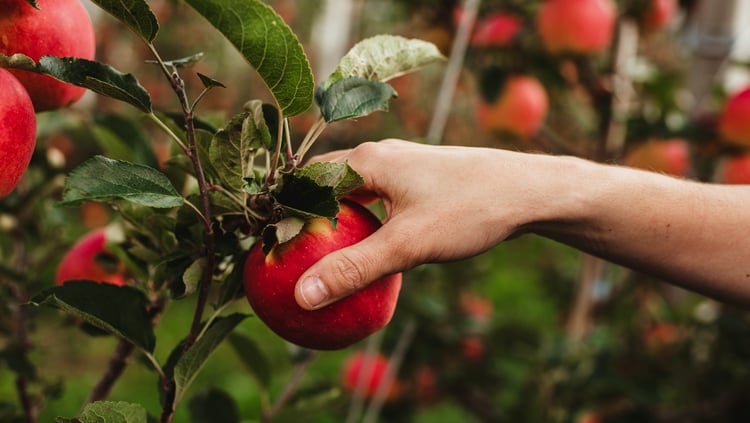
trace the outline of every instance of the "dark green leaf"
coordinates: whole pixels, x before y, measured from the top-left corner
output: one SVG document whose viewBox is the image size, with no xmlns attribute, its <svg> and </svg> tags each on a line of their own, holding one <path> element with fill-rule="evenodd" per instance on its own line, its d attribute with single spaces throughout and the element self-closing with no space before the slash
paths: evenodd
<svg viewBox="0 0 750 423">
<path fill-rule="evenodd" d="M 350 166 L 346 163 L 316 162 L 296 170 L 296 175 L 309 177 L 319 185 L 332 187 L 337 198 L 340 198 L 359 188 L 363 183 L 362 177 Z"/>
<path fill-rule="evenodd" d="M 130 403 L 119 401 L 101 401 L 92 403 L 86 405 L 78 418 L 69 419 L 61 418 L 57 418 L 55 422 L 63 423 L 147 423 L 147 413 L 145 408 L 139 404 Z"/>
<path fill-rule="evenodd" d="M 236 423 L 240 421 L 239 413 L 237 405 L 235 401 L 226 391 L 216 388 L 211 388 L 198 393 L 191 398 L 188 404 L 191 416 L 191 423 Z"/>
<path fill-rule="evenodd" d="M 315 97 L 325 121 L 330 122 L 364 116 L 378 110 L 387 110 L 389 100 L 396 96 L 396 91 L 388 83 L 369 80 L 357 77 L 352 77 L 339 80 L 324 90 L 319 90 Z"/>
<path fill-rule="evenodd" d="M 219 297 L 217 303 L 217 307 L 221 306 L 238 298 L 244 297 L 244 292 L 243 265 L 247 256 L 247 252 L 243 254 L 239 254 L 234 260 L 234 267 L 224 281 L 221 287 Z"/>
<path fill-rule="evenodd" d="M 110 115 L 95 115 L 92 130 L 99 144 L 107 157 L 118 160 L 123 160 L 142 164 L 153 167 L 158 166 L 158 161 L 148 134 L 143 129 L 142 125 L 122 115 L 108 114 Z"/>
<path fill-rule="evenodd" d="M 231 333 L 233 329 L 247 317 L 247 315 L 235 313 L 230 315 L 218 318 L 212 324 L 190 349 L 180 356 L 175 365 L 173 372 L 175 383 L 175 391 L 176 399 L 175 404 L 183 396 L 207 360 L 224 339 Z"/>
<path fill-rule="evenodd" d="M 273 95 L 284 116 L 293 116 L 306 111 L 312 103 L 314 84 L 312 72 L 307 58 L 297 37 L 271 7 L 258 0 L 186 0 L 190 5 L 224 35 L 240 52 L 258 72 Z"/>
<path fill-rule="evenodd" d="M 271 136 L 265 122 L 261 101 L 257 101 L 246 104 L 247 111 L 235 116 L 226 127 L 216 133 L 211 142 L 209 149 L 209 159 L 221 179 L 228 185 L 238 191 L 242 190 L 246 178 L 254 176 L 254 158 L 260 149 L 266 147 L 270 144 Z"/>
<path fill-rule="evenodd" d="M 200 73 L 197 73 L 198 76 L 203 84 L 205 88 L 210 88 L 217 87 L 226 88 L 226 86 L 222 83 L 218 81 Z"/>
<path fill-rule="evenodd" d="M 129 286 L 117 286 L 113 284 L 74 280 L 68 281 L 63 285 L 50 288 L 35 296 L 30 303 L 37 305 L 45 305 L 60 309 L 112 334 L 125 339 L 147 352 L 152 352 L 156 342 L 151 319 L 147 310 L 149 302 L 145 295 L 139 290 Z"/>
<path fill-rule="evenodd" d="M 317 217 L 325 217 L 333 220 L 338 213 L 339 207 L 334 188 L 317 184 L 313 179 L 307 176 L 300 176 L 293 174 L 284 174 L 283 181 L 280 190 L 274 194 L 275 199 L 284 208 L 288 215 L 308 218 Z"/>
<path fill-rule="evenodd" d="M 42 56 L 37 64 L 25 56 L 17 54 L 9 57 L 0 54 L 0 67 L 7 67 L 16 68 L 42 74 L 48 75 L 64 82 L 89 89 L 99 94 L 126 102 L 147 113 L 151 112 L 151 100 L 148 92 L 144 89 L 133 75 L 121 73 L 108 65 L 93 61 L 77 58 L 63 58 L 52 56 Z"/>
<path fill-rule="evenodd" d="M 159 29 L 157 20 L 150 8 L 148 4 L 145 0 L 93 0 L 91 1 L 118 19 L 140 36 L 147 42 L 151 42 L 156 36 Z"/>
<path fill-rule="evenodd" d="M 358 42 L 342 59 L 337 68 L 323 85 L 326 90 L 340 80 L 352 77 L 357 77 L 377 81 L 385 81 L 416 70 L 430 63 L 446 59 L 434 44 L 421 40 L 392 35 L 377 35 Z"/>
<path fill-rule="evenodd" d="M 176 191 L 166 176 L 157 170 L 147 166 L 95 156 L 74 169 L 67 178 L 61 205 L 78 205 L 85 201 L 108 201 L 116 199 L 122 199 L 145 206 L 159 208 L 168 208 L 181 206 L 185 201 Z"/>
<path fill-rule="evenodd" d="M 38 4 L 39 3 L 35 0 L 25 0 L 27 3 L 35 8 L 39 9 Z"/>
<path fill-rule="evenodd" d="M 251 372 L 256 379 L 259 385 L 263 388 L 267 388 L 270 386 L 272 374 L 271 369 L 271 364 L 266 356 L 259 347 L 256 341 L 246 335 L 235 332 L 229 336 L 229 342 L 246 368 Z"/>
<path fill-rule="evenodd" d="M 29 380 L 35 380 L 37 376 L 36 368 L 29 359 L 27 352 L 16 344 L 9 344 L 2 350 L 0 350 L 0 361 L 4 361 L 7 366 L 15 373 Z"/>
</svg>

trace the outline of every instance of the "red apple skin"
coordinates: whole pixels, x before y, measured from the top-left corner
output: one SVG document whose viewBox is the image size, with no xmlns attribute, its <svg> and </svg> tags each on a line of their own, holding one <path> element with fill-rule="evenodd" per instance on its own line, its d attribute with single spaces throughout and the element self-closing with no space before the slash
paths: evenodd
<svg viewBox="0 0 750 423">
<path fill-rule="evenodd" d="M 717 169 L 717 175 L 715 179 L 717 182 L 725 184 L 750 184 L 750 153 L 746 153 L 741 155 L 724 158 L 720 163 Z"/>
<path fill-rule="evenodd" d="M 79 0 L 38 0 L 39 9 L 35 9 L 23 0 L 0 0 L 0 53 L 7 55 L 21 53 L 36 61 L 45 55 L 64 57 L 74 57 L 92 60 L 95 55 L 95 31 L 88 13 Z M 26 88 L 32 100 L 36 112 L 54 110 L 65 107 L 75 102 L 84 94 L 86 89 L 58 81 L 48 76 L 15 69 L 11 70 Z"/>
<path fill-rule="evenodd" d="M 301 233 L 289 241 L 274 247 L 268 255 L 264 255 L 260 242 L 252 247 L 244 266 L 244 280 L 245 292 L 251 306 L 259 318 L 281 337 L 302 347 L 321 350 L 332 350 L 341 349 L 363 339 L 382 328 L 389 322 L 395 310 L 402 279 L 400 273 L 384 277 L 352 295 L 323 308 L 312 311 L 303 309 L 296 303 L 294 292 L 296 283 L 302 273 L 326 254 L 353 244 L 368 236 L 380 227 L 380 222 L 369 210 L 354 202 L 342 200 L 335 230 L 326 219 L 313 219 L 307 222 Z"/>
<path fill-rule="evenodd" d="M 548 109 L 548 97 L 544 86 L 534 77 L 523 75 L 509 77 L 498 96 L 492 103 L 486 102 L 483 98 L 479 98 L 475 106 L 475 112 L 478 124 L 482 131 L 508 133 L 520 138 L 528 138 L 534 135 L 539 130 L 545 119 Z"/>
<path fill-rule="evenodd" d="M 657 30 L 668 24 L 674 17 L 677 13 L 678 7 L 678 0 L 651 0 L 648 11 L 644 18 L 643 24 L 646 29 L 651 30 Z"/>
<path fill-rule="evenodd" d="M 655 139 L 649 140 L 631 149 L 626 155 L 624 159 L 624 165 L 667 174 L 680 177 L 685 177 L 689 175 L 691 168 L 690 150 L 687 142 L 683 139 L 675 138 L 676 139 L 659 140 Z"/>
<path fill-rule="evenodd" d="M 112 255 L 106 249 L 106 230 L 102 227 L 89 232 L 76 242 L 65 255 L 58 266 L 55 281 L 56 285 L 62 285 L 65 281 L 72 280 L 90 280 L 112 284 L 120 286 L 127 284 L 124 275 L 124 265 L 118 265 L 118 269 L 114 272 L 109 271 L 97 261 L 97 255 Z"/>
<path fill-rule="evenodd" d="M 536 25 L 543 45 L 548 52 L 555 53 L 592 54 L 601 52 L 610 46 L 613 35 L 617 14 L 616 5 L 610 0 L 546 0 L 540 7 L 536 16 Z"/>
<path fill-rule="evenodd" d="M 385 356 L 379 353 L 368 356 L 365 352 L 357 351 L 345 360 L 342 373 L 342 379 L 341 383 L 346 391 L 351 393 L 355 392 L 358 386 L 360 376 L 365 377 L 362 393 L 364 397 L 369 399 L 375 396 L 379 387 L 387 373 L 389 365 L 389 359 Z M 397 396 L 398 388 L 398 384 L 396 380 L 392 380 L 386 394 L 386 399 L 392 399 Z M 369 372 L 366 374 L 362 375 L 363 371 Z"/>
<path fill-rule="evenodd" d="M 0 198 L 4 197 L 14 190 L 27 168 L 32 156 L 36 141 L 36 117 L 31 100 L 21 83 L 7 70 L 0 68 L 0 128 Z"/>
<path fill-rule="evenodd" d="M 521 19 L 513 15 L 502 13 L 492 13 L 478 22 L 472 36 L 470 43 L 473 47 L 501 47 L 508 46 L 519 33 L 522 27 L 522 23 Z"/>
<path fill-rule="evenodd" d="M 750 86 L 731 96 L 726 103 L 720 113 L 717 130 L 724 141 L 730 144 L 746 147 L 750 147 Z"/>
</svg>

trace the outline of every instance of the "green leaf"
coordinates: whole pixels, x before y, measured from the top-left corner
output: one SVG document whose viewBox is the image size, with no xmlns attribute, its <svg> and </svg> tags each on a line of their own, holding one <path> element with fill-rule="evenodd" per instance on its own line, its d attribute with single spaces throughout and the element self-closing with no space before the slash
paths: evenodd
<svg viewBox="0 0 750 423">
<path fill-rule="evenodd" d="M 288 216 L 296 216 L 307 218 L 324 217 L 330 219 L 334 219 L 338 213 L 339 207 L 334 188 L 329 186 L 321 186 L 308 176 L 292 174 L 284 174 L 282 177 L 282 183 L 280 189 L 274 193 L 274 197 L 286 212 Z"/>
<path fill-rule="evenodd" d="M 61 418 L 57 418 L 55 422 L 62 423 L 147 423 L 147 413 L 145 408 L 139 404 L 130 403 L 119 401 L 100 401 L 87 404 L 78 418 L 69 419 Z"/>
<path fill-rule="evenodd" d="M 191 398 L 188 404 L 188 408 L 191 416 L 191 423 L 240 423 L 239 411 L 235 400 L 224 390 L 217 388 L 209 388 L 198 393 Z"/>
<path fill-rule="evenodd" d="M 211 141 L 209 148 L 209 159 L 221 179 L 228 185 L 238 191 L 242 190 L 246 178 L 254 176 L 253 169 L 254 159 L 259 149 L 266 147 L 271 143 L 270 133 L 266 125 L 262 108 L 262 102 L 254 101 L 245 106 L 247 111 L 235 116 L 226 127 L 217 132 Z"/>
<path fill-rule="evenodd" d="M 62 205 L 78 205 L 85 201 L 108 201 L 116 199 L 122 199 L 145 206 L 159 208 L 168 208 L 181 206 L 185 201 L 177 192 L 164 174 L 150 167 L 123 161 L 114 160 L 101 156 L 96 156 L 75 168 L 67 178 L 63 195 Z"/>
<path fill-rule="evenodd" d="M 248 316 L 243 314 L 237 313 L 217 318 L 213 323 L 188 351 L 181 355 L 177 361 L 174 368 L 175 394 L 176 395 L 175 404 L 177 404 L 189 387 L 209 357 L 226 337 L 232 332 L 232 330 Z"/>
<path fill-rule="evenodd" d="M 126 102 L 147 113 L 151 112 L 152 108 L 150 96 L 133 75 L 122 73 L 108 65 L 94 61 L 78 58 L 63 58 L 52 56 L 42 56 L 37 63 L 28 57 L 20 54 L 15 54 L 11 56 L 0 55 L 0 67 L 14 68 L 50 76 L 66 83 L 86 88 L 99 94 Z"/>
<path fill-rule="evenodd" d="M 184 291 L 181 295 L 186 296 L 195 292 L 203 276 L 204 270 L 206 269 L 207 261 L 206 257 L 201 257 L 196 260 L 187 268 L 183 274 L 182 279 L 184 286 Z"/>
<path fill-rule="evenodd" d="M 374 111 L 388 110 L 388 101 L 397 95 L 396 91 L 388 84 L 384 82 L 369 80 L 357 77 L 351 77 L 337 81 L 325 90 L 319 90 L 315 95 L 322 114 L 326 122 L 330 122 L 364 116 Z"/>
<path fill-rule="evenodd" d="M 226 88 L 226 86 L 222 83 L 221 82 L 200 73 L 197 73 L 198 76 L 205 88 L 212 88 L 217 87 Z"/>
<path fill-rule="evenodd" d="M 153 167 L 158 166 L 158 161 L 148 134 L 138 122 L 119 114 L 108 114 L 106 115 L 94 115 L 93 120 L 92 131 L 98 144 L 102 147 L 105 155 L 110 158 L 138 163 Z"/>
<path fill-rule="evenodd" d="M 356 77 L 383 82 L 396 77 L 416 70 L 430 63 L 445 60 L 445 58 L 434 44 L 423 40 L 411 39 L 393 35 L 377 35 L 361 41 L 352 47 L 349 51 L 341 60 L 337 68 L 329 77 L 324 86 L 326 90 L 341 79 Z"/>
<path fill-rule="evenodd" d="M 271 383 L 272 374 L 269 360 L 260 348 L 255 340 L 243 334 L 234 332 L 230 335 L 228 340 L 230 344 L 236 352 L 239 358 L 245 366 L 252 374 L 262 388 L 268 388 Z"/>
<path fill-rule="evenodd" d="M 305 53 L 297 37 L 271 7 L 258 0 L 186 0 L 190 5 L 229 40 L 258 72 L 273 95 L 284 116 L 293 116 L 306 111 L 312 103 L 314 87 L 313 75 Z"/>
<path fill-rule="evenodd" d="M 148 4 L 145 0 L 92 0 L 92 2 L 118 19 L 146 41 L 151 42 L 156 36 L 159 28 L 157 20 L 150 8 Z"/>
<path fill-rule="evenodd" d="M 202 51 L 193 55 L 182 58 L 166 61 L 163 62 L 167 67 L 184 68 L 191 67 L 195 64 L 199 62 L 203 59 L 205 55 Z M 146 61 L 149 63 L 158 64 L 158 61 Z"/>
<path fill-rule="evenodd" d="M 154 350 L 156 340 L 153 329 L 151 318 L 148 312 L 149 301 L 141 290 L 128 286 L 118 286 L 111 284 L 80 280 L 73 280 L 46 290 L 35 296 L 30 302 L 35 305 L 44 305 L 60 309 L 77 317 L 109 333 L 125 339 L 141 349 L 150 353 Z"/>
<path fill-rule="evenodd" d="M 336 198 L 340 198 L 359 188 L 364 182 L 361 176 L 350 166 L 346 163 L 316 162 L 296 170 L 297 176 L 306 176 L 313 180 L 317 185 L 333 187 Z"/>
<path fill-rule="evenodd" d="M 263 229 L 261 239 L 264 254 L 268 254 L 275 245 L 284 243 L 290 240 L 300 233 L 304 227 L 305 221 L 295 216 L 287 217 L 274 224 L 266 225 Z"/>
</svg>

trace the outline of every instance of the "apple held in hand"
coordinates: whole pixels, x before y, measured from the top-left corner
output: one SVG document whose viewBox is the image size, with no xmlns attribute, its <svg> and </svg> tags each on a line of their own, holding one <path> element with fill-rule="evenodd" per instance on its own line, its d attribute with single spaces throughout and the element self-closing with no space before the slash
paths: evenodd
<svg viewBox="0 0 750 423">
<path fill-rule="evenodd" d="M 327 219 L 322 218 L 309 220 L 298 234 L 289 241 L 274 246 L 268 254 L 264 254 L 260 241 L 251 250 L 244 265 L 244 284 L 247 297 L 256 315 L 281 337 L 302 347 L 324 350 L 341 349 L 363 339 L 382 328 L 389 322 L 394 312 L 401 285 L 401 274 L 390 275 L 343 299 L 323 308 L 312 311 L 305 310 L 296 303 L 294 293 L 296 282 L 303 272 L 326 254 L 353 244 L 365 238 L 379 228 L 380 222 L 370 211 L 354 202 L 345 200 L 341 202 L 335 230 Z"/>
<path fill-rule="evenodd" d="M 95 55 L 95 35 L 93 25 L 88 13 L 79 0 L 38 0 L 38 10 L 23 0 L 0 0 L 0 53 L 10 56 L 17 53 L 25 55 L 36 61 L 46 55 L 61 57 L 74 57 L 92 60 Z M 26 88 L 32 100 L 36 112 L 53 110 L 68 106 L 78 100 L 84 93 L 86 89 L 58 81 L 51 77 L 15 69 L 11 70 Z"/>
<path fill-rule="evenodd" d="M 750 184 L 750 153 L 745 153 L 735 156 L 729 156 L 722 159 L 719 163 L 716 170 L 715 181 L 724 184 Z"/>
<path fill-rule="evenodd" d="M 120 286 L 125 285 L 124 266 L 113 254 L 106 249 L 107 235 L 105 227 L 93 230 L 77 241 L 65 255 L 58 266 L 55 281 L 56 285 L 60 285 L 69 280 L 89 280 L 114 284 Z"/>
<path fill-rule="evenodd" d="M 27 168 L 32 156 L 36 140 L 36 118 L 30 98 L 21 83 L 7 70 L 0 68 L 0 120 L 0 198 L 4 197 L 14 190 Z"/>
<path fill-rule="evenodd" d="M 610 0 L 546 0 L 539 8 L 536 18 L 536 24 L 543 46 L 552 53 L 593 54 L 603 51 L 610 45 L 613 35 L 617 14 L 616 5 Z"/>
</svg>

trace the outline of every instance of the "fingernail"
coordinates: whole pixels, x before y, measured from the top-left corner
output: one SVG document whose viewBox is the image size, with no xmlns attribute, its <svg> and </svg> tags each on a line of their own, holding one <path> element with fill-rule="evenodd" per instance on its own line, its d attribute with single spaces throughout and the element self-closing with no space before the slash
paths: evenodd
<svg viewBox="0 0 750 423">
<path fill-rule="evenodd" d="M 320 278 L 316 276 L 308 276 L 301 282 L 300 289 L 300 293 L 303 300 L 311 309 L 319 306 L 329 298 L 330 294 Z"/>
</svg>

